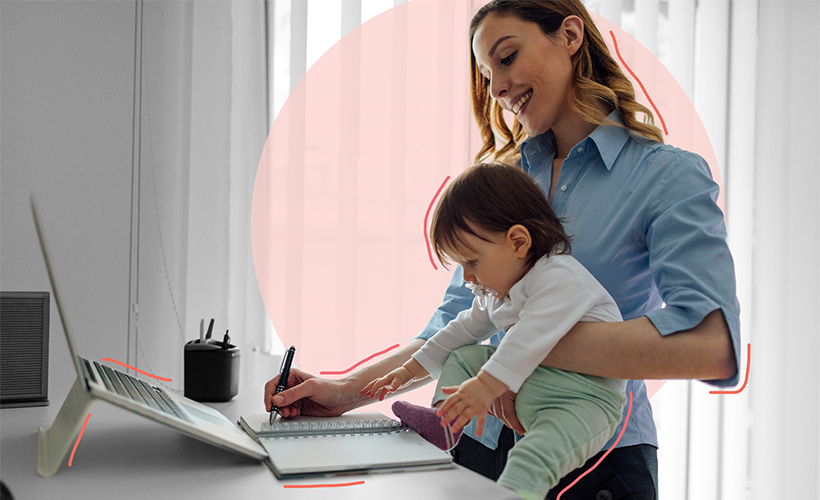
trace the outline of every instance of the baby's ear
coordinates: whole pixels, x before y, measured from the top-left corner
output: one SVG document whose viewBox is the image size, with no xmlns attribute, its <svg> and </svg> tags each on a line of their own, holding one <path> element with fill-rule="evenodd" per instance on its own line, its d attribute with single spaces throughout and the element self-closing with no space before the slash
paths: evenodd
<svg viewBox="0 0 820 500">
<path fill-rule="evenodd" d="M 512 246 L 514 252 L 521 258 L 526 258 L 532 244 L 531 236 L 529 230 L 524 226 L 520 224 L 516 224 L 509 229 L 507 233 L 507 240 Z"/>
</svg>

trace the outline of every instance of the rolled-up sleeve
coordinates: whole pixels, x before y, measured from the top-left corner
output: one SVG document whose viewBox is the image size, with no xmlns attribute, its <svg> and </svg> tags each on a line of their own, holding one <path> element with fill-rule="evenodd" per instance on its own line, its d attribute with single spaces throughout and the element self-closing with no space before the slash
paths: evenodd
<svg viewBox="0 0 820 500">
<path fill-rule="evenodd" d="M 661 163 L 671 163 L 670 168 L 664 168 L 665 176 L 656 183 L 652 194 L 646 236 L 652 276 L 665 307 L 646 313 L 648 317 L 663 336 L 695 327 L 712 311 L 721 309 L 730 330 L 738 367 L 740 334 L 739 313 L 733 260 L 727 244 L 724 216 L 716 202 L 719 189 L 711 177 L 708 165 L 700 156 L 689 153 L 672 154 L 666 150 L 655 153 L 665 157 L 653 159 Z M 730 379 L 705 381 L 715 385 L 724 386 L 736 385 L 739 378 L 737 373 Z"/>
</svg>

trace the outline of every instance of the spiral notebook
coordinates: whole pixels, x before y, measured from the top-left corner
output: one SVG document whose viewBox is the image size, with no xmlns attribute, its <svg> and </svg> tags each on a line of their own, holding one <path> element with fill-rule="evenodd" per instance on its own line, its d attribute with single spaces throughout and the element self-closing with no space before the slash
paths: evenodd
<svg viewBox="0 0 820 500">
<path fill-rule="evenodd" d="M 402 424 L 379 413 L 352 413 L 337 417 L 310 417 L 302 416 L 290 419 L 279 418 L 272 426 L 268 424 L 269 415 L 265 413 L 242 415 L 237 424 L 264 447 L 268 454 L 266 462 L 277 478 L 286 479 L 313 476 L 437 469 L 453 466 L 451 456 L 428 442 Z"/>
</svg>

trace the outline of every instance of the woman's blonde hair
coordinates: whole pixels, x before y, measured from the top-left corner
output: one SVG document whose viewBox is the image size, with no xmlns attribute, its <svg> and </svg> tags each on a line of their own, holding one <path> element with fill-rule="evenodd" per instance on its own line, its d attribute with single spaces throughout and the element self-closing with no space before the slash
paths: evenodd
<svg viewBox="0 0 820 500">
<path fill-rule="evenodd" d="M 636 101 L 633 87 L 609 52 L 603 38 L 580 0 L 493 0 L 481 8 L 474 16 L 470 25 L 469 34 L 471 46 L 477 28 L 487 15 L 492 13 L 501 16 L 514 16 L 521 20 L 535 23 L 546 36 L 554 36 L 565 18 L 572 15 L 578 16 L 584 23 L 584 36 L 581 46 L 571 58 L 573 78 L 569 91 L 569 106 L 588 122 L 595 124 L 601 123 L 612 110 L 617 109 L 623 123 L 626 128 L 655 141 L 663 142 L 663 135 L 655 125 L 652 112 Z M 476 163 L 492 157 L 499 161 L 513 162 L 518 160 L 520 154 L 519 147 L 525 136 L 522 126 L 516 118 L 511 131 L 504 119 L 500 105 L 491 96 L 489 82 L 481 73 L 476 62 L 475 54 L 471 51 L 471 95 L 473 111 L 484 144 L 475 159 Z M 635 115 L 639 112 L 644 114 L 643 122 L 638 121 Z M 496 150 L 496 142 L 504 143 Z M 601 103 L 606 111 L 600 112 Z"/>
</svg>

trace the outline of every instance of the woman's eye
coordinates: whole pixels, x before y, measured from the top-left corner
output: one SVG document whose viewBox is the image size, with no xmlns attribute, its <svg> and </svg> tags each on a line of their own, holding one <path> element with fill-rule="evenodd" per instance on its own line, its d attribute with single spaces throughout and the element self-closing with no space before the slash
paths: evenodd
<svg viewBox="0 0 820 500">
<path fill-rule="evenodd" d="M 513 61 L 514 60 L 517 53 L 517 51 L 515 51 L 509 55 L 501 60 L 501 64 L 505 66 L 509 66 Z"/>
</svg>

